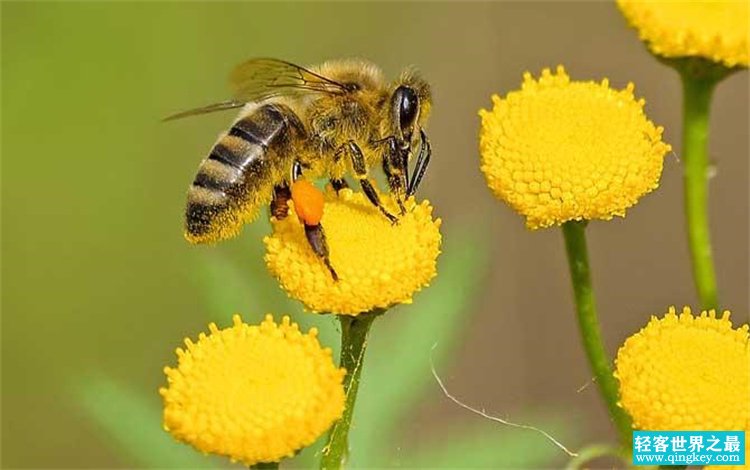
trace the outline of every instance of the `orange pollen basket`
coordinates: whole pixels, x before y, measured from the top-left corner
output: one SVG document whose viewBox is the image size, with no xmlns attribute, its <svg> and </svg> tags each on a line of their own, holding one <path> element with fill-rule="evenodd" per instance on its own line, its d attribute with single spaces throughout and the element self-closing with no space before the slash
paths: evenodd
<svg viewBox="0 0 750 470">
<path fill-rule="evenodd" d="M 307 180 L 299 180 L 294 182 L 291 188 L 292 199 L 294 203 L 294 207 L 300 221 L 308 225 L 319 225 L 323 215 L 324 197 L 322 192 Z"/>
</svg>

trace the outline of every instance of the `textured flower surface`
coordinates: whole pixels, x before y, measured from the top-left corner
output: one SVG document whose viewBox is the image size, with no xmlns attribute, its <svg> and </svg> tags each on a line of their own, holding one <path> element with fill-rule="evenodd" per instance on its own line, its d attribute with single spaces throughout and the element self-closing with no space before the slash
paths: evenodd
<svg viewBox="0 0 750 470">
<path fill-rule="evenodd" d="M 508 93 L 506 97 L 493 96 L 493 110 L 480 110 L 481 121 L 480 144 L 481 168 L 493 193 L 525 217 L 527 226 L 532 229 L 551 226 L 573 220 L 610 219 L 614 216 L 624 216 L 625 210 L 635 204 L 641 196 L 656 188 L 661 174 L 664 155 L 672 148 L 661 141 L 663 129 L 655 126 L 643 113 L 644 101 L 634 99 L 632 83 L 623 90 L 611 89 L 606 79 L 600 83 L 571 81 L 561 65 L 554 74 L 545 69 L 538 81 L 526 72 L 521 90 Z"/>
<path fill-rule="evenodd" d="M 653 53 L 665 57 L 700 57 L 729 66 L 748 66 L 748 37 L 750 33 L 750 4 L 747 0 L 731 1 L 714 0 L 710 1 L 618 0 L 618 6 L 631 26 L 637 29 L 640 37 Z"/>
<path fill-rule="evenodd" d="M 346 372 L 334 365 L 330 349 L 320 347 L 314 327 L 305 335 L 287 316 L 277 325 L 269 314 L 260 325 L 247 325 L 235 314 L 233 327 L 220 330 L 213 323 L 209 325 L 210 335 L 201 332 L 197 344 L 186 338 L 186 349 L 177 349 L 178 363 L 176 368 L 164 368 L 169 384 L 160 390 L 164 404 L 164 427 L 176 438 L 192 445 L 202 452 L 223 455 L 248 465 L 264 462 L 276 462 L 311 444 L 342 415 L 344 404 L 343 378 Z"/>
<path fill-rule="evenodd" d="M 273 234 L 265 239 L 267 251 L 265 259 L 270 270 L 279 280 L 283 288 L 291 297 L 300 300 L 310 311 L 353 315 L 379 308 L 385 308 L 402 303 L 410 303 L 414 293 L 427 285 L 436 274 L 436 261 L 440 251 L 441 236 L 439 231 L 440 219 L 432 219 L 432 208 L 426 200 L 418 204 L 412 198 L 405 203 L 407 211 L 394 226 L 367 200 L 364 194 L 345 189 L 337 194 L 329 189 L 325 195 L 325 206 L 321 224 L 325 231 L 330 253 L 330 260 L 340 279 L 335 282 L 330 273 L 308 244 L 303 227 L 297 217 L 290 216 L 280 220 L 272 220 Z M 399 214 L 391 196 L 383 194 L 380 198 L 393 213 Z"/>
<path fill-rule="evenodd" d="M 673 306 L 663 318 L 652 317 L 647 326 L 627 340 L 617 354 L 615 375 L 620 381 L 620 405 L 631 414 L 635 428 L 643 430 L 750 430 L 750 344 L 748 340 L 748 324 L 733 330 L 727 311 L 718 319 L 713 311 L 695 317 L 686 306 L 679 316 Z"/>
</svg>

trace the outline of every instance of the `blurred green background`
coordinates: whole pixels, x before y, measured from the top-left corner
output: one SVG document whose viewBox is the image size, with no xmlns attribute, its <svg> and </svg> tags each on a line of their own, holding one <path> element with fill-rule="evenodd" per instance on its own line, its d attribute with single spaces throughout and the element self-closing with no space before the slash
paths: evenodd
<svg viewBox="0 0 750 470">
<path fill-rule="evenodd" d="M 231 112 L 164 124 L 158 121 L 167 114 L 227 98 L 226 75 L 233 65 L 254 56 L 278 57 L 305 64 L 349 55 L 371 59 L 393 77 L 405 66 L 415 64 L 434 85 L 435 105 L 430 125 L 435 157 L 420 195 L 431 199 L 444 222 L 445 244 L 437 281 L 409 306 L 398 308 L 375 325 L 352 437 L 354 466 L 414 466 L 540 467 L 561 466 L 566 456 L 538 435 L 489 423 L 456 407 L 442 396 L 429 371 L 430 348 L 436 343 L 436 364 L 451 391 L 465 401 L 500 416 L 546 428 L 572 448 L 613 437 L 594 387 L 577 336 L 561 238 L 557 230 L 528 233 L 519 217 L 490 196 L 478 168 L 477 109 L 490 106 L 490 95 L 518 88 L 523 71 L 564 64 L 574 79 L 610 79 L 615 87 L 634 80 L 637 94 L 646 98 L 649 117 L 666 128 L 665 137 L 676 152 L 666 158 L 661 188 L 641 201 L 624 220 L 592 224 L 589 231 L 594 275 L 607 348 L 613 353 L 622 341 L 671 304 L 696 305 L 683 231 L 680 170 L 680 96 L 677 76 L 648 55 L 612 4 L 606 2 L 452 3 L 252 3 L 2 2 L 2 466 L 7 467 L 182 467 L 224 465 L 176 444 L 161 429 L 158 387 L 164 383 L 162 367 L 175 361 L 173 350 L 185 336 L 196 336 L 209 320 L 225 324 L 236 310 L 251 320 L 267 312 L 291 313 L 306 326 L 320 326 L 324 343 L 337 348 L 337 329 L 332 319 L 302 313 L 264 272 L 261 239 L 268 225 L 256 222 L 236 240 L 214 247 L 189 247 L 181 235 L 184 194 L 200 160 L 232 118 Z M 713 106 L 711 148 L 717 171 L 711 187 L 712 224 L 722 301 L 738 324 L 748 319 L 748 75 L 743 71 L 720 85 Z M 299 457 L 297 466 L 311 465 L 315 448 Z"/>
</svg>

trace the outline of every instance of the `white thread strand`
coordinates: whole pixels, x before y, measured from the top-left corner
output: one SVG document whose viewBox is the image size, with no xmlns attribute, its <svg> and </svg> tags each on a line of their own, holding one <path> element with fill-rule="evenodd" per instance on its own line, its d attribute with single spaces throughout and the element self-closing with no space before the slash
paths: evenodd
<svg viewBox="0 0 750 470">
<path fill-rule="evenodd" d="M 469 411 L 479 415 L 489 420 L 497 422 L 507 426 L 530 430 L 538 433 L 542 435 L 563 451 L 570 457 L 577 457 L 578 453 L 572 452 L 555 438 L 543 430 L 533 426 L 514 423 L 488 414 L 483 410 L 476 409 L 460 401 L 449 392 L 440 378 L 437 373 L 433 362 L 432 353 L 438 344 L 436 343 L 431 347 L 430 361 L 431 371 L 435 379 L 446 397 L 459 406 Z"/>
</svg>

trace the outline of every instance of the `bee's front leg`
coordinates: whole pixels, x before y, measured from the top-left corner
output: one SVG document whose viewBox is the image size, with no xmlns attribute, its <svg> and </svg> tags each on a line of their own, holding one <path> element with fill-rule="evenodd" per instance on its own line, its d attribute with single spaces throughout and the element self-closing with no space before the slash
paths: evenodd
<svg viewBox="0 0 750 470">
<path fill-rule="evenodd" d="M 406 190 L 409 186 L 408 163 L 408 150 L 399 149 L 396 138 L 392 136 L 385 140 L 385 150 L 382 159 L 383 170 L 387 178 L 388 184 L 391 192 L 395 197 L 399 207 L 401 215 L 405 215 L 406 211 L 403 203 Z"/>
<path fill-rule="evenodd" d="M 413 178 L 407 188 L 407 197 L 414 195 L 428 167 L 431 157 L 431 147 L 430 142 L 423 129 L 420 129 L 420 136 L 421 144 L 415 167 Z"/>
</svg>

